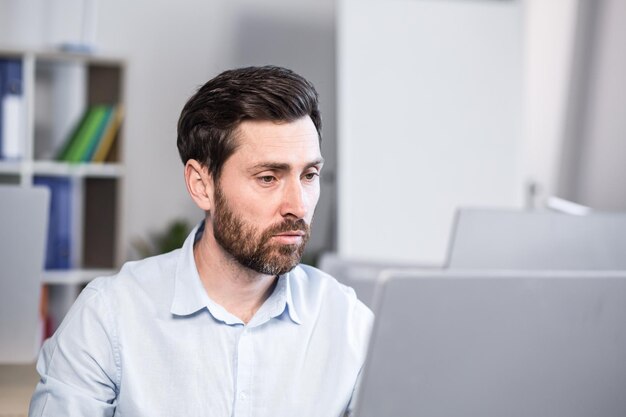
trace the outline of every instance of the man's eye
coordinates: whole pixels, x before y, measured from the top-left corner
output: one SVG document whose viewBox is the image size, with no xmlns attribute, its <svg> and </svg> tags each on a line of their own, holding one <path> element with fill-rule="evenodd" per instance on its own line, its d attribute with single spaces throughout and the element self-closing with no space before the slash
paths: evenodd
<svg viewBox="0 0 626 417">
<path fill-rule="evenodd" d="M 273 176 L 261 176 L 263 177 L 259 177 L 260 182 L 261 182 L 265 184 L 270 184 L 275 181 L 275 177 Z"/>
<path fill-rule="evenodd" d="M 307 180 L 311 180 L 316 179 L 314 178 L 320 175 L 316 172 L 311 172 L 313 173 L 308 173 L 304 175 L 305 179 Z"/>
</svg>

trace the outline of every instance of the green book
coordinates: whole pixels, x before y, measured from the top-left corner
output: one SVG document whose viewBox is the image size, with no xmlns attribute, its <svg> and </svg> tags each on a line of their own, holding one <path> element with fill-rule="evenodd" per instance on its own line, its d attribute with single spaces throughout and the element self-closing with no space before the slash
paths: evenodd
<svg viewBox="0 0 626 417">
<path fill-rule="evenodd" d="M 75 141 L 68 151 L 65 160 L 69 162 L 81 162 L 86 154 L 93 137 L 97 134 L 102 121 L 106 115 L 107 106 L 97 105 L 90 108 L 90 109 L 84 124 L 84 130 L 82 127 L 80 130 Z"/>
<path fill-rule="evenodd" d="M 102 163 L 106 161 L 108 157 L 116 137 L 119 131 L 124 115 L 124 109 L 122 105 L 118 105 L 113 108 L 112 114 L 105 130 L 92 159 L 93 162 L 98 162 Z"/>
<path fill-rule="evenodd" d="M 59 151 L 56 156 L 56 160 L 61 161 L 66 161 L 67 157 L 69 151 L 75 144 L 77 138 L 80 134 L 81 130 L 84 129 L 85 124 L 87 117 L 89 114 L 89 109 L 87 109 L 82 115 L 80 119 L 73 129 L 71 133 L 68 137 L 63 146 Z"/>
<path fill-rule="evenodd" d="M 92 159 L 99 145 L 103 138 L 108 126 L 111 122 L 114 117 L 114 106 L 106 106 L 106 109 L 104 115 L 101 120 L 97 130 L 95 134 L 91 138 L 86 151 L 82 158 L 82 162 L 88 162 L 92 161 Z"/>
</svg>

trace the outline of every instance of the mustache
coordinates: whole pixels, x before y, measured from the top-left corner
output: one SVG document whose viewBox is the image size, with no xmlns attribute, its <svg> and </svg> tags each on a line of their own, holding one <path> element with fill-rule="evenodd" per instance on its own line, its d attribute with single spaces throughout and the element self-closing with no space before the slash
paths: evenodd
<svg viewBox="0 0 626 417">
<path fill-rule="evenodd" d="M 308 234 L 311 227 L 302 219 L 296 219 L 298 220 L 291 219 L 287 219 L 283 221 L 268 228 L 264 234 L 267 236 L 271 236 L 276 234 L 295 231 L 300 231 L 304 232 Z"/>
</svg>

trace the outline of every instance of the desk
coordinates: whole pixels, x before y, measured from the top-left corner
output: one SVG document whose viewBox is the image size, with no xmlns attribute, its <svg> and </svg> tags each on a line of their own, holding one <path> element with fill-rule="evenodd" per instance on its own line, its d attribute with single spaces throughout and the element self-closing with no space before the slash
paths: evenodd
<svg viewBox="0 0 626 417">
<path fill-rule="evenodd" d="M 25 417 L 27 416 L 30 399 L 39 378 L 35 368 L 35 364 L 15 365 L 0 365 L 0 417 Z"/>
</svg>

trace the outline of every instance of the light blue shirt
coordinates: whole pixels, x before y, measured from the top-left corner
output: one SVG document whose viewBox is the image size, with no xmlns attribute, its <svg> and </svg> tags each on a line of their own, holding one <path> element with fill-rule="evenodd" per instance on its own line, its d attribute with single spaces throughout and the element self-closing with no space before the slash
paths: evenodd
<svg viewBox="0 0 626 417">
<path fill-rule="evenodd" d="M 279 278 L 274 291 L 247 325 L 210 299 L 201 283 L 193 257 L 194 229 L 181 249 L 159 256 L 125 264 L 117 276 L 97 278 L 85 288 L 53 337 L 44 344 L 37 365 L 41 378 L 32 399 L 29 413 L 30 417 L 98 417 L 102 416 L 145 417 L 243 416 L 266 417 L 342 416 L 350 411 L 350 405 L 365 357 L 373 316 L 370 310 L 357 300 L 353 290 L 340 284 L 333 278 L 314 268 L 301 265 Z"/>
</svg>

